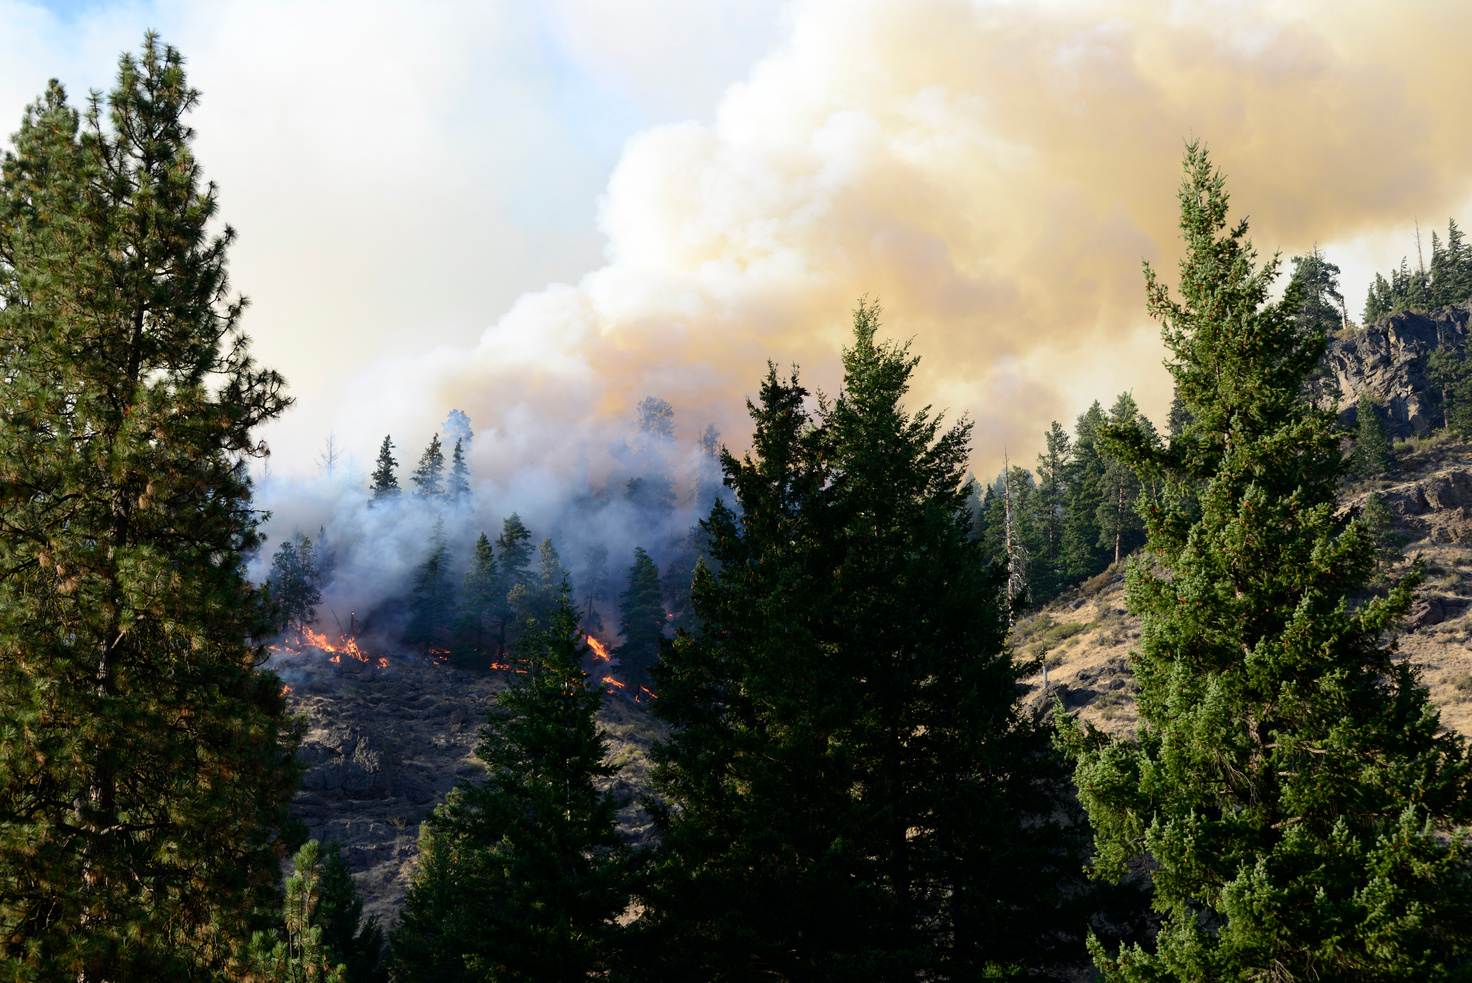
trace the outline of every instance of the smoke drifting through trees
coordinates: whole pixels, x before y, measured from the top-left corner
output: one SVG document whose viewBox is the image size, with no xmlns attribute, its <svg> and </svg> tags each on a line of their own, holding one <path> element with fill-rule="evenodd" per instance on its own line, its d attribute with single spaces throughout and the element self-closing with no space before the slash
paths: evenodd
<svg viewBox="0 0 1472 983">
<path fill-rule="evenodd" d="M 607 447 L 611 468 L 596 480 L 584 465 L 574 480 L 556 481 L 536 474 L 478 475 L 471 468 L 474 428 L 467 414 L 455 409 L 417 454 L 404 449 L 402 438 L 387 434 L 378 447 L 376 467 L 368 481 L 260 479 L 257 500 L 271 515 L 272 545 L 258 555 L 252 570 L 258 581 L 270 581 L 281 630 L 300 624 L 341 631 L 352 625 L 365 651 L 480 666 L 505 664 L 507 651 L 531 620 L 544 621 L 565 579 L 583 615 L 583 629 L 619 649 L 630 693 L 646 694 L 659 638 L 689 606 L 689 586 L 703 542 L 696 524 L 724 492 L 719 471 L 720 434 L 710 424 L 695 429 L 694 440 L 681 440 L 674 408 L 652 395 L 639 404 L 624 433 Z M 619 597 L 626 596 L 632 569 L 637 573 L 637 637 L 617 638 L 629 614 Z M 417 464 L 411 469 L 400 462 L 406 455 Z"/>
</svg>

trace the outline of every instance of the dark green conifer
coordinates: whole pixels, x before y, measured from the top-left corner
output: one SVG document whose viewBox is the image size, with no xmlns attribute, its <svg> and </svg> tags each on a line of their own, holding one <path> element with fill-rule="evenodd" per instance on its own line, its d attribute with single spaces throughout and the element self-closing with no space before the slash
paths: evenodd
<svg viewBox="0 0 1472 983">
<path fill-rule="evenodd" d="M 1465 344 L 1442 344 L 1428 357 L 1428 375 L 1440 393 L 1444 425 L 1449 433 L 1464 438 L 1472 436 L 1472 361 L 1467 358 Z"/>
<path fill-rule="evenodd" d="M 230 297 L 226 258 L 235 233 L 219 222 L 215 187 L 203 181 L 185 118 L 197 102 L 177 51 L 148 34 L 139 55 L 121 57 L 116 86 L 79 116 L 56 81 L 27 111 L 0 168 L 0 608 L 0 975 L 7 979 L 146 981 L 212 979 L 244 954 L 250 917 L 266 910 L 278 874 L 274 842 L 296 786 L 295 738 L 275 676 L 256 669 L 270 614 L 244 569 L 259 541 L 245 462 L 263 450 L 252 432 L 287 407 L 281 376 L 254 363 L 239 321 L 246 302 Z"/>
<path fill-rule="evenodd" d="M 322 898 L 322 850 L 317 840 L 311 840 L 302 846 L 293 858 L 293 874 L 287 878 L 281 913 L 282 927 L 276 932 L 257 931 L 252 938 L 249 957 L 251 983 L 350 983 L 344 965 L 324 939 L 324 928 L 318 919 Z"/>
<path fill-rule="evenodd" d="M 1366 393 L 1361 396 L 1357 409 L 1357 425 L 1355 445 L 1352 455 L 1352 466 L 1355 473 L 1363 477 L 1371 477 L 1389 471 L 1394 465 L 1395 457 L 1389 433 L 1372 398 Z"/>
<path fill-rule="evenodd" d="M 1063 538 L 1067 488 L 1067 468 L 1071 453 L 1071 438 L 1057 421 L 1053 421 L 1045 437 L 1045 452 L 1038 456 L 1038 483 L 1036 505 L 1038 520 L 1038 547 L 1032 559 L 1031 587 L 1035 602 L 1043 603 L 1057 594 L 1066 582 L 1063 560 Z"/>
<path fill-rule="evenodd" d="M 1097 436 L 1099 428 L 1106 422 L 1106 415 L 1097 400 L 1088 410 L 1077 418 L 1073 439 L 1072 458 L 1068 470 L 1067 498 L 1064 523 L 1063 558 L 1069 579 L 1076 582 L 1095 575 L 1108 565 L 1113 555 L 1112 549 L 1105 551 L 1098 523 L 1099 509 L 1105 505 L 1104 481 L 1107 464 L 1101 453 Z"/>
<path fill-rule="evenodd" d="M 417 487 L 419 497 L 430 500 L 437 500 L 446 497 L 443 481 L 444 459 L 439 435 L 436 433 L 422 455 L 420 461 L 411 476 L 411 480 Z"/>
<path fill-rule="evenodd" d="M 532 578 L 530 568 L 531 549 L 529 545 L 531 534 L 516 512 L 503 520 L 503 528 L 495 543 L 499 555 L 500 591 L 495 614 L 497 625 L 499 650 L 505 652 L 514 638 L 512 629 L 517 610 L 511 599 L 517 588 L 528 589 Z"/>
<path fill-rule="evenodd" d="M 1144 621 L 1140 650 L 1132 654 L 1141 723 L 1136 738 L 1111 738 L 1064 721 L 1064 741 L 1075 759 L 1078 793 L 1096 828 L 1096 873 L 1116 877 L 1133 858 L 1148 860 L 1162 924 L 1152 947 L 1096 948 L 1096 961 L 1112 981 L 1292 979 L 1405 981 L 1464 978 L 1472 967 L 1472 896 L 1464 825 L 1472 815 L 1468 761 L 1462 738 L 1443 732 L 1412 667 L 1385 640 L 1411 602 L 1410 582 L 1351 609 L 1345 595 L 1362 591 L 1374 567 L 1374 545 L 1361 522 L 1345 524 L 1334 493 L 1343 468 L 1334 416 L 1307 401 L 1302 384 L 1325 350 L 1324 336 L 1298 331 L 1291 311 L 1268 301 L 1276 260 L 1258 269 L 1243 221 L 1226 231 L 1227 194 L 1204 149 L 1191 144 L 1179 196 L 1185 255 L 1180 264 L 1180 302 L 1146 266 L 1149 310 L 1162 321 L 1170 368 L 1193 420 L 1181 436 L 1159 449 L 1130 427 L 1105 428 L 1109 449 L 1167 487 L 1148 507 L 1149 556 L 1129 565 L 1126 602 Z M 1182 509 L 1183 492 L 1197 488 L 1200 504 Z"/>
<path fill-rule="evenodd" d="M 393 445 L 390 436 L 386 434 L 377 458 L 375 470 L 372 472 L 371 501 L 376 503 L 388 499 L 396 499 L 401 495 L 401 491 L 395 471 L 398 463 L 392 454 Z"/>
<path fill-rule="evenodd" d="M 443 520 L 436 520 L 426 558 L 417 569 L 414 582 L 410 624 L 404 635 L 405 642 L 420 647 L 427 655 L 448 656 L 455 605 L 455 594 L 450 575 L 450 553 L 443 529 Z"/>
<path fill-rule="evenodd" d="M 611 791 L 599 791 L 595 784 L 614 774 L 596 720 L 602 690 L 590 686 L 580 666 L 586 649 L 568 593 L 563 588 L 547 625 L 527 635 L 508 689 L 498 696 L 476 753 L 489 769 L 483 783 L 463 782 L 421 827 L 420 860 L 392 943 L 400 981 L 446 983 L 505 981 L 577 983 L 606 978 L 619 916 L 626 912 L 629 896 L 615 814 L 621 804 Z"/>
<path fill-rule="evenodd" d="M 460 612 L 457 625 L 458 642 L 455 653 L 457 661 L 484 667 L 491 655 L 498 654 L 496 621 L 499 610 L 504 603 L 506 594 L 489 539 L 483 532 L 479 537 L 472 552 L 470 565 L 464 576 L 460 599 Z"/>
<path fill-rule="evenodd" d="M 315 623 L 317 607 L 322 601 L 314 547 L 311 540 L 303 535 L 297 543 L 287 539 L 273 556 L 272 565 L 266 586 L 276 607 L 276 627 L 278 631 L 288 631 L 292 628 Z"/>
<path fill-rule="evenodd" d="M 938 418 L 902 408 L 915 360 L 903 347 L 876 340 L 878 308 L 860 304 L 839 397 L 810 418 L 807 390 L 770 369 L 753 406 L 753 451 L 741 461 L 725 454 L 724 467 L 739 512 L 717 503 L 707 524 L 714 564 L 696 571 L 695 625 L 665 648 L 654 712 L 674 726 L 669 742 L 656 748 L 657 785 L 668 801 L 665 848 L 656 861 L 648 915 L 639 923 L 658 974 L 667 979 L 841 981 L 1010 978 L 1049 965 L 1067 939 L 1059 890 L 1079 861 L 1056 825 L 1063 783 L 1045 731 L 1016 701 L 1022 668 L 1006 650 L 1002 579 L 972 535 L 965 470 L 969 423 L 943 429 Z"/>
<path fill-rule="evenodd" d="M 620 595 L 621 605 L 620 630 L 624 641 L 615 651 L 619 666 L 631 694 L 638 698 L 654 689 L 649 672 L 658 660 L 660 640 L 664 637 L 666 617 L 658 567 L 642 547 L 635 547 L 634 562 L 628 572 L 628 588 Z"/>
<path fill-rule="evenodd" d="M 462 502 L 468 499 L 471 490 L 469 467 L 462 449 L 462 441 L 457 439 L 453 449 L 452 462 L 445 496 L 452 502 Z"/>
<path fill-rule="evenodd" d="M 388 964 L 384 934 L 374 917 L 363 918 L 363 901 L 352 878 L 351 871 L 338 842 L 331 839 L 323 849 L 318 901 L 310 922 L 321 929 L 321 942 L 328 955 L 328 963 L 344 968 L 343 983 L 387 983 Z"/>
<path fill-rule="evenodd" d="M 1100 501 L 1096 511 L 1095 523 L 1099 530 L 1099 545 L 1116 564 L 1143 542 L 1143 523 L 1135 507 L 1143 486 L 1132 467 L 1113 455 L 1104 454 L 1104 467 L 1099 479 Z M 1155 431 L 1150 422 L 1139 413 L 1137 406 L 1129 393 L 1121 393 L 1108 415 L 1108 426 L 1136 429 L 1148 443 L 1155 443 Z"/>
</svg>

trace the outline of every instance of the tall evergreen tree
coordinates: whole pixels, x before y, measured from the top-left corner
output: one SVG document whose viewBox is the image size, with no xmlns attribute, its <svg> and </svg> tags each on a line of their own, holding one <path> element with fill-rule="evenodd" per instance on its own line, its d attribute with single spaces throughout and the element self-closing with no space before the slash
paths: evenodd
<svg viewBox="0 0 1472 983">
<path fill-rule="evenodd" d="M 1428 375 L 1440 393 L 1444 425 L 1449 433 L 1462 437 L 1472 436 L 1472 361 L 1467 358 L 1465 345 L 1442 344 L 1428 357 Z"/>
<path fill-rule="evenodd" d="M 447 439 L 453 439 L 458 443 L 463 444 L 464 452 L 469 455 L 472 445 L 474 433 L 468 416 L 464 411 L 457 409 L 451 409 L 440 431 L 445 434 Z"/>
<path fill-rule="evenodd" d="M 620 628 L 624 641 L 615 651 L 625 681 L 635 695 L 653 688 L 650 671 L 658 660 L 660 641 L 663 637 L 666 620 L 658 567 L 643 548 L 635 547 L 634 562 L 628 572 L 628 587 L 621 597 L 621 613 Z"/>
<path fill-rule="evenodd" d="M 491 655 L 499 652 L 497 641 L 500 635 L 496 625 L 498 613 L 505 600 L 506 593 L 489 538 L 482 532 L 474 546 L 469 567 L 464 576 L 461 592 L 457 630 L 458 643 L 454 653 L 456 661 L 484 667 Z"/>
<path fill-rule="evenodd" d="M 455 594 L 450 575 L 451 556 L 443 528 L 443 520 L 436 520 L 425 559 L 417 569 L 413 589 L 414 597 L 411 603 L 411 622 L 403 638 L 407 643 L 419 646 L 428 654 L 447 655 L 449 650 L 455 603 Z"/>
<path fill-rule="evenodd" d="M 1143 524 L 1135 507 L 1143 487 L 1133 468 L 1123 460 L 1106 453 L 1099 485 L 1101 493 L 1095 521 L 1099 531 L 1099 545 L 1116 563 L 1143 542 Z M 1109 414 L 1108 425 L 1117 428 L 1126 428 L 1138 431 L 1147 443 L 1155 443 L 1154 427 L 1140 413 L 1130 393 L 1121 393 Z"/>
<path fill-rule="evenodd" d="M 1038 543 L 1032 565 L 1032 593 L 1037 602 L 1045 602 L 1057 594 L 1064 584 L 1063 541 L 1067 486 L 1067 468 L 1071 452 L 1071 441 L 1068 433 L 1054 420 L 1045 436 L 1045 451 L 1038 456 L 1038 486 L 1037 493 Z"/>
<path fill-rule="evenodd" d="M 444 458 L 439 435 L 435 433 L 422 455 L 420 461 L 411 476 L 411 480 L 417 487 L 419 497 L 431 500 L 442 499 L 445 495 L 443 475 L 444 469 Z"/>
<path fill-rule="evenodd" d="M 810 418 L 805 388 L 770 371 L 751 410 L 756 427 L 750 456 L 723 461 L 739 512 L 717 504 L 707 524 L 715 566 L 696 573 L 697 631 L 681 632 L 664 653 L 655 713 L 673 725 L 672 738 L 656 749 L 657 785 L 671 804 L 643 929 L 657 974 L 682 980 L 974 980 L 1040 968 L 1056 957 L 1059 887 L 1076 861 L 1054 822 L 1058 771 L 1044 731 L 1016 702 L 1021 667 L 1006 650 L 1001 578 L 969 531 L 968 485 L 963 479 L 969 424 L 942 429 L 940 419 L 901 407 L 916 360 L 902 347 L 875 340 L 878 308 L 860 304 L 839 398 Z"/>
<path fill-rule="evenodd" d="M 250 956 L 250 983 L 349 983 L 344 967 L 324 940 L 324 929 L 317 921 L 322 895 L 322 850 L 317 840 L 310 840 L 293 857 L 293 873 L 286 881 L 280 933 L 258 932 L 252 938 Z"/>
<path fill-rule="evenodd" d="M 446 490 L 446 497 L 453 502 L 462 502 L 468 499 L 471 490 L 469 465 L 466 461 L 461 439 L 457 439 L 453 449 L 451 469 Z"/>
<path fill-rule="evenodd" d="M 585 550 L 583 565 L 578 577 L 578 581 L 583 599 L 584 623 L 589 630 L 597 631 L 602 629 L 602 620 L 598 613 L 597 603 L 611 598 L 611 583 L 608 567 L 609 551 L 605 545 L 595 544 Z"/>
<path fill-rule="evenodd" d="M 0 581 L 0 975 L 7 979 L 193 980 L 219 973 L 245 948 L 250 913 L 266 910 L 277 864 L 273 846 L 296 786 L 295 738 L 275 676 L 257 669 L 258 643 L 270 633 L 267 609 L 245 575 L 245 561 L 259 543 L 245 461 L 262 450 L 251 433 L 287 407 L 281 376 L 254 364 L 240 322 L 245 300 L 230 298 L 226 259 L 235 233 L 218 222 L 216 189 L 202 181 L 185 118 L 197 100 L 177 51 L 148 34 L 139 55 L 121 57 L 116 86 L 79 116 L 56 81 L 27 111 L 0 168 Z"/>
<path fill-rule="evenodd" d="M 314 548 L 310 539 L 303 536 L 296 542 L 288 540 L 274 553 L 267 588 L 276 607 L 276 629 L 282 632 L 315 622 L 317 608 L 322 600 Z"/>
<path fill-rule="evenodd" d="M 1096 828 L 1096 872 L 1114 877 L 1131 857 L 1149 857 L 1160 928 L 1153 948 L 1096 949 L 1096 959 L 1111 980 L 1420 980 L 1465 978 L 1472 966 L 1472 898 L 1465 832 L 1453 829 L 1472 817 L 1468 760 L 1462 738 L 1443 732 L 1413 669 L 1384 640 L 1410 604 L 1410 582 L 1351 609 L 1345 593 L 1362 589 L 1374 566 L 1374 546 L 1361 523 L 1343 524 L 1334 490 L 1343 469 L 1334 417 L 1305 400 L 1302 384 L 1325 350 L 1325 335 L 1298 332 L 1291 312 L 1267 300 L 1277 261 L 1257 268 L 1245 221 L 1226 230 L 1227 194 L 1204 149 L 1191 144 L 1179 195 L 1183 239 L 1179 302 L 1146 266 L 1148 309 L 1161 321 L 1172 373 L 1194 422 L 1162 449 L 1128 427 L 1109 426 L 1104 435 L 1113 452 L 1167 483 L 1167 492 L 1147 509 L 1150 559 L 1130 564 L 1125 598 L 1144 623 L 1141 648 L 1133 654 L 1141 722 L 1137 737 L 1119 740 L 1079 728 L 1060 714 L 1081 798 Z M 1183 511 L 1174 492 L 1201 486 L 1197 513 Z"/>
<path fill-rule="evenodd" d="M 371 501 L 375 503 L 390 499 L 397 499 L 402 492 L 395 472 L 398 462 L 392 455 L 393 446 L 390 435 L 386 435 L 382 443 L 376 462 L 376 467 L 371 476 Z"/>
<path fill-rule="evenodd" d="M 621 802 L 596 784 L 614 774 L 596 720 L 602 690 L 590 686 L 580 666 L 586 650 L 570 598 L 564 588 L 546 626 L 528 635 L 509 689 L 498 696 L 476 754 L 488 767 L 488 777 L 479 784 L 463 782 L 421 827 L 420 860 L 392 943 L 401 981 L 569 983 L 605 978 L 620 916 L 627 910 L 629 896 L 615 814 Z"/>
<path fill-rule="evenodd" d="M 1351 465 L 1355 473 L 1365 478 L 1384 473 L 1394 466 L 1394 451 L 1389 433 L 1372 398 L 1366 393 L 1361 396 L 1357 408 L 1357 430 Z"/>
<path fill-rule="evenodd" d="M 363 918 L 363 901 L 352 878 L 350 869 L 337 840 L 331 840 L 323 848 L 318 901 L 310 922 L 321 929 L 321 942 L 327 953 L 329 964 L 343 967 L 343 983 L 387 983 L 388 963 L 384 934 L 374 917 Z"/>
<path fill-rule="evenodd" d="M 1063 559 L 1070 580 L 1077 581 L 1094 575 L 1105 568 L 1112 558 L 1112 550 L 1106 551 L 1101 545 L 1101 532 L 1098 525 L 1099 510 L 1105 503 L 1104 481 L 1107 463 L 1101 453 L 1098 440 L 1098 430 L 1106 421 L 1106 415 L 1097 400 L 1076 422 L 1073 440 L 1073 456 L 1068 469 L 1067 497 L 1064 526 Z"/>
<path fill-rule="evenodd" d="M 516 611 L 511 601 L 512 592 L 519 588 L 526 589 L 531 581 L 530 561 L 531 553 L 530 541 L 532 533 L 525 526 L 516 512 L 503 520 L 503 528 L 495 543 L 499 556 L 500 581 L 498 602 L 495 614 L 498 631 L 498 649 L 505 653 L 511 640 L 511 630 Z"/>
</svg>

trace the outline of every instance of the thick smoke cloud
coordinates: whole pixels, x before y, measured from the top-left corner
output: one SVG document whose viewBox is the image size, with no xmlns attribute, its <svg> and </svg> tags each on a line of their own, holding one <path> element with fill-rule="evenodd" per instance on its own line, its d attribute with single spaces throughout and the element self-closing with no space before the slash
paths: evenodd
<svg viewBox="0 0 1472 983">
<path fill-rule="evenodd" d="M 743 395 L 753 392 L 766 359 L 801 362 L 810 378 L 831 392 L 852 303 L 863 294 L 882 298 L 890 331 L 923 355 L 916 398 L 974 418 L 978 471 L 998 464 L 1004 447 L 1027 459 L 1049 418 L 1069 419 L 1089 402 L 1128 388 L 1158 418 L 1170 396 L 1154 327 L 1144 319 L 1139 261 L 1175 267 L 1174 194 L 1183 139 L 1202 136 L 1228 174 L 1237 214 L 1250 213 L 1261 250 L 1328 248 L 1409 226 L 1409 218 L 1457 214 L 1469 191 L 1468 132 L 1452 94 L 1467 91 L 1468 60 L 1451 50 L 1472 12 L 1452 5 L 1374 16 L 1371 6 L 1184 3 L 1050 4 L 809 0 L 790 8 L 790 35 L 726 93 L 712 122 L 655 126 L 629 140 L 599 207 L 608 262 L 579 281 L 524 296 L 469 349 L 447 347 L 377 368 L 335 422 L 340 430 L 358 427 L 361 445 L 409 420 L 423 428 L 450 404 L 466 408 L 485 437 L 476 443 L 479 473 L 508 476 L 524 469 L 565 475 L 583 452 L 598 472 L 608 428 L 622 426 L 636 401 L 650 392 L 671 400 L 690 424 L 715 421 L 736 445 L 744 443 Z M 1364 284 L 1348 282 L 1356 306 Z"/>
</svg>

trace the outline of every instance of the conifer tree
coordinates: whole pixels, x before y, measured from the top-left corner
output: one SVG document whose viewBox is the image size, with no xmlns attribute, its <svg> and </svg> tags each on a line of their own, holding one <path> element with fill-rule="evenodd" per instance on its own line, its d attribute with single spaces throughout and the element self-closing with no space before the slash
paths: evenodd
<svg viewBox="0 0 1472 983">
<path fill-rule="evenodd" d="M 1125 598 L 1144 623 L 1140 651 L 1133 653 L 1141 725 L 1135 738 L 1110 738 L 1062 719 L 1081 797 L 1096 829 L 1096 872 L 1115 877 L 1129 859 L 1148 856 L 1161 925 L 1152 948 L 1094 949 L 1109 980 L 1421 980 L 1463 978 L 1472 967 L 1472 901 L 1466 834 L 1453 828 L 1472 817 L 1467 754 L 1461 737 L 1444 733 L 1412 666 L 1397 660 L 1385 638 L 1410 605 L 1410 582 L 1351 609 L 1345 594 L 1362 590 L 1374 566 L 1374 547 L 1361 522 L 1344 525 L 1334 494 L 1343 467 L 1334 417 L 1306 400 L 1302 384 L 1325 350 L 1325 336 L 1298 332 L 1291 311 L 1268 301 L 1277 260 L 1258 268 L 1244 221 L 1227 230 L 1227 194 L 1204 149 L 1188 146 L 1179 198 L 1184 241 L 1178 301 L 1146 266 L 1148 310 L 1161 321 L 1171 370 L 1193 422 L 1163 449 L 1130 428 L 1110 425 L 1103 433 L 1112 451 L 1166 484 L 1166 493 L 1147 507 L 1149 560 L 1130 564 Z M 1201 488 L 1193 512 L 1178 504 L 1190 488 Z"/>
<path fill-rule="evenodd" d="M 1088 410 L 1077 418 L 1073 440 L 1073 456 L 1068 469 L 1068 486 L 1064 528 L 1064 561 L 1070 581 L 1078 581 L 1092 576 L 1107 567 L 1113 551 L 1106 552 L 1101 545 L 1101 532 L 1098 525 L 1099 510 L 1106 503 L 1103 485 L 1107 463 L 1101 453 L 1098 440 L 1098 430 L 1106 421 L 1106 415 L 1097 400 Z"/>
<path fill-rule="evenodd" d="M 650 671 L 658 659 L 660 641 L 663 637 L 666 619 L 658 567 L 643 548 L 635 547 L 634 562 L 628 572 L 627 590 L 620 595 L 621 607 L 620 630 L 624 641 L 615 651 L 620 668 L 632 693 L 639 694 L 641 689 L 647 692 L 653 687 Z"/>
<path fill-rule="evenodd" d="M 272 600 L 276 606 L 276 627 L 278 631 L 285 631 L 315 622 L 317 607 L 322 601 L 314 547 L 311 540 L 303 535 L 298 542 L 285 541 L 273 556 L 272 565 L 267 585 Z"/>
<path fill-rule="evenodd" d="M 1045 437 L 1045 452 L 1038 456 L 1038 489 L 1037 493 L 1038 541 L 1032 564 L 1032 591 L 1035 599 L 1041 604 L 1056 595 L 1064 585 L 1063 548 L 1063 522 L 1065 514 L 1067 486 L 1067 466 L 1071 451 L 1070 437 L 1057 421 L 1053 421 Z"/>
<path fill-rule="evenodd" d="M 393 446 L 390 435 L 386 435 L 380 449 L 376 463 L 376 467 L 371 476 L 371 502 L 375 503 L 390 499 L 397 499 L 402 492 L 395 472 L 398 462 L 392 455 Z"/>
<path fill-rule="evenodd" d="M 682 631 L 663 653 L 654 712 L 674 727 L 670 740 L 656 748 L 657 786 L 671 805 L 660 821 L 667 831 L 641 925 L 657 975 L 681 980 L 967 980 L 1018 975 L 1051 962 L 1062 939 L 1058 888 L 1079 861 L 1053 820 L 1063 784 L 1044 729 L 1017 705 L 1018 681 L 1025 671 L 1006 650 L 1002 578 L 971 534 L 965 465 L 970 424 L 949 427 L 927 412 L 908 414 L 902 405 L 916 361 L 904 348 L 876 340 L 878 309 L 863 302 L 855 313 L 854 345 L 844 351 L 844 385 L 839 397 L 810 418 L 805 388 L 770 369 L 754 406 L 753 450 L 745 459 L 722 458 L 738 511 L 716 504 L 707 524 L 714 563 L 695 574 L 696 630 Z"/>
<path fill-rule="evenodd" d="M 498 651 L 496 644 L 497 635 L 493 629 L 500 606 L 504 603 L 506 594 L 489 539 L 483 532 L 479 537 L 472 552 L 470 565 L 463 579 L 460 604 L 460 614 L 457 626 L 459 641 L 456 653 L 457 660 L 484 666 L 488 656 Z"/>
<path fill-rule="evenodd" d="M 439 435 L 436 433 L 422 455 L 420 460 L 411 477 L 418 490 L 419 497 L 430 500 L 441 499 L 446 495 L 443 482 L 444 458 Z"/>
<path fill-rule="evenodd" d="M 443 529 L 443 519 L 436 521 L 426 557 L 416 571 L 411 608 L 411 623 L 404 637 L 406 642 L 419 646 L 430 654 L 448 654 L 455 602 L 454 590 L 450 577 L 450 553 Z"/>
<path fill-rule="evenodd" d="M 597 602 L 608 600 L 611 596 L 611 584 L 608 569 L 609 551 L 605 545 L 595 544 L 585 550 L 583 565 L 578 580 L 583 598 L 584 622 L 588 630 L 597 631 L 602 629 L 602 620 L 597 608 Z"/>
<path fill-rule="evenodd" d="M 500 582 L 498 586 L 499 594 L 495 615 L 498 628 L 498 649 L 503 652 L 507 650 L 513 621 L 516 615 L 515 607 L 511 601 L 512 593 L 519 588 L 525 590 L 531 581 L 530 563 L 531 551 L 529 544 L 531 533 L 525 526 L 517 513 L 503 519 L 503 528 L 495 543 L 499 556 Z"/>
<path fill-rule="evenodd" d="M 1131 467 L 1115 456 L 1104 455 L 1104 466 L 1099 483 L 1101 493 L 1095 521 L 1099 531 L 1098 545 L 1117 563 L 1142 542 L 1143 524 L 1134 506 L 1143 486 Z M 1109 413 L 1108 424 L 1114 427 L 1136 429 L 1148 443 L 1154 443 L 1155 432 L 1149 421 L 1139 414 L 1137 406 L 1129 393 L 1121 393 Z"/>
<path fill-rule="evenodd" d="M 1465 345 L 1442 344 L 1428 357 L 1428 376 L 1440 392 L 1444 425 L 1448 432 L 1463 438 L 1472 436 L 1472 360 L 1467 359 Z"/>
<path fill-rule="evenodd" d="M 507 981 L 578 983 L 606 976 L 619 916 L 627 909 L 629 896 L 615 813 L 621 804 L 611 791 L 599 791 L 595 783 L 614 774 L 596 720 L 602 690 L 590 686 L 580 666 L 586 650 L 568 592 L 563 588 L 547 625 L 527 635 L 509 688 L 498 696 L 476 753 L 489 770 L 480 784 L 462 783 L 421 827 L 420 858 L 392 944 L 400 980 L 444 983 Z"/>
<path fill-rule="evenodd" d="M 311 839 L 293 857 L 293 874 L 286 880 L 280 933 L 258 932 L 252 938 L 250 957 L 252 983 L 349 983 L 345 966 L 334 958 L 335 954 L 324 941 L 324 928 L 316 921 L 322 897 L 322 864 L 320 843 Z"/>
<path fill-rule="evenodd" d="M 386 983 L 388 966 L 384 934 L 374 917 L 363 918 L 363 901 L 352 878 L 350 869 L 337 840 L 331 840 L 324 846 L 317 905 L 310 924 L 321 928 L 321 940 L 330 964 L 343 967 L 343 983 Z"/>
<path fill-rule="evenodd" d="M 1384 473 L 1394 466 L 1394 453 L 1389 433 L 1371 397 L 1366 393 L 1360 397 L 1357 409 L 1357 427 L 1355 444 L 1352 456 L 1353 471 L 1361 476 L 1368 477 Z"/>
<path fill-rule="evenodd" d="M 446 491 L 446 495 L 449 500 L 457 503 L 465 501 L 470 496 L 470 471 L 463 452 L 461 439 L 457 439 L 453 450 L 450 474 Z"/>
<path fill-rule="evenodd" d="M 299 774 L 279 680 L 255 667 L 270 614 L 245 574 L 245 561 L 259 544 L 245 461 L 265 451 L 251 433 L 287 407 L 281 376 L 254 363 L 240 322 L 245 300 L 231 299 L 226 257 L 235 233 L 218 223 L 216 189 L 203 182 L 185 118 L 197 101 L 178 52 L 148 34 L 138 56 L 122 55 L 115 87 L 78 115 L 56 81 L 26 112 L 0 170 L 0 560 L 0 975 L 8 979 L 175 980 L 207 978 L 244 955 L 251 913 L 266 911 L 277 864 L 272 848 Z"/>
</svg>

